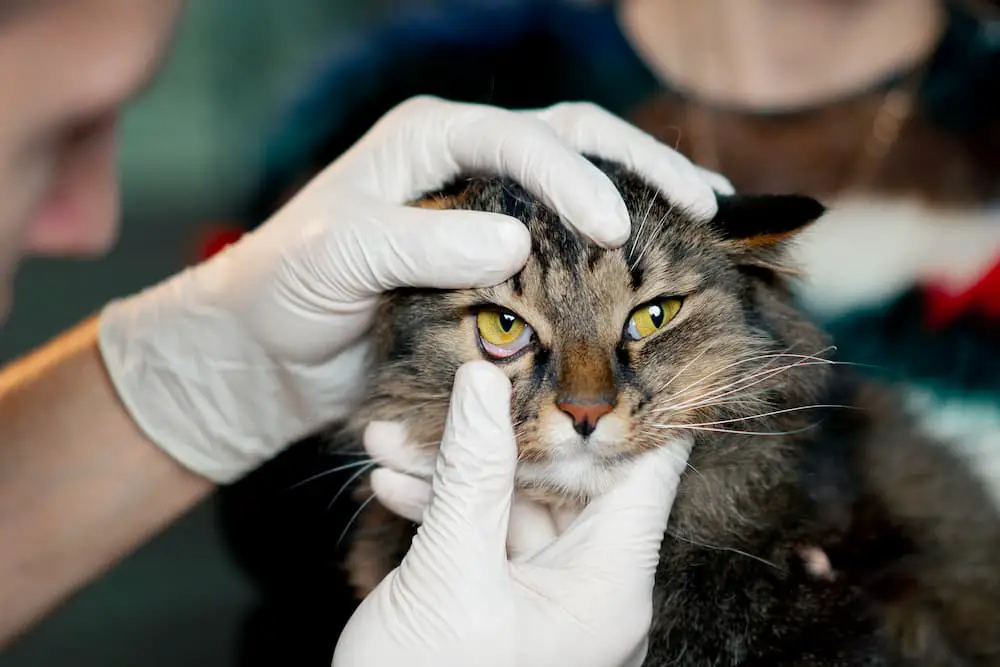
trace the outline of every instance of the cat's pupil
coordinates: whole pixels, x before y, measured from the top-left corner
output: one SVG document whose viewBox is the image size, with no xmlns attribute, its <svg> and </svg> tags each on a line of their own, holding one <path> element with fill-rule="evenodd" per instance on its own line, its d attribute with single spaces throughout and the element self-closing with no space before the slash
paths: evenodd
<svg viewBox="0 0 1000 667">
<path fill-rule="evenodd" d="M 502 329 L 505 333 L 509 333 L 515 324 L 516 318 L 509 314 L 504 313 L 500 315 L 500 325 Z"/>
<path fill-rule="evenodd" d="M 660 305 L 651 305 L 648 310 L 652 324 L 658 329 L 663 325 L 665 317 L 665 311 Z"/>
</svg>

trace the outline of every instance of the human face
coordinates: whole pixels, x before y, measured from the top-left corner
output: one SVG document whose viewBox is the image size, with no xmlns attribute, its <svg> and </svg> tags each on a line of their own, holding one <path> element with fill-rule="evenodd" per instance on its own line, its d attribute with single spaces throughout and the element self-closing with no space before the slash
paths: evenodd
<svg viewBox="0 0 1000 667">
<path fill-rule="evenodd" d="M 0 314 L 9 307 L 12 278 L 21 259 L 29 255 L 88 256 L 108 250 L 117 235 L 119 198 L 116 164 L 116 130 L 119 108 L 148 81 L 162 57 L 180 9 L 181 0 L 0 0 L 0 227 Z"/>
</svg>

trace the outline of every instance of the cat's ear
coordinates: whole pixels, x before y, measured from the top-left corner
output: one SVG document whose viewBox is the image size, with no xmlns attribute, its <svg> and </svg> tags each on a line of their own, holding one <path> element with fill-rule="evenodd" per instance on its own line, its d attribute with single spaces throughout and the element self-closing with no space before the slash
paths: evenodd
<svg viewBox="0 0 1000 667">
<path fill-rule="evenodd" d="M 713 227 L 729 242 L 746 249 L 774 247 L 795 234 L 823 215 L 827 209 L 820 202 L 810 197 L 801 195 L 717 195 L 718 211 L 712 222 Z"/>
</svg>

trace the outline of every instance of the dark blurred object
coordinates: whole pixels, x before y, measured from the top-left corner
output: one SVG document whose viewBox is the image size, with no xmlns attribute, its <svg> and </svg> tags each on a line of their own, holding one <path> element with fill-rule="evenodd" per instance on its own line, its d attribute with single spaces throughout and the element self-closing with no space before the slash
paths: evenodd
<svg viewBox="0 0 1000 667">
<path fill-rule="evenodd" d="M 295 446 L 234 486 L 224 489 L 220 498 L 224 534 L 238 563 L 257 585 L 261 598 L 245 619 L 238 664 L 244 667 L 273 667 L 278 664 L 299 667 L 329 667 L 337 637 L 356 607 L 352 590 L 347 586 L 338 561 L 338 543 L 355 509 L 348 493 L 339 494 L 357 467 L 336 468 L 358 462 L 356 458 L 345 461 L 317 457 L 317 449 L 321 444 L 318 438 Z"/>
</svg>

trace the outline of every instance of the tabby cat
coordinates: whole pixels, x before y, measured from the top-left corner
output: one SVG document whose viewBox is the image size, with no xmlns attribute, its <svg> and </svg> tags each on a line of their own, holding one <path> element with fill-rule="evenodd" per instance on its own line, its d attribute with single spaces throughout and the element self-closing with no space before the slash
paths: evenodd
<svg viewBox="0 0 1000 667">
<path fill-rule="evenodd" d="M 451 382 L 461 363 L 486 357 L 510 376 L 519 453 L 518 485 L 538 500 L 554 505 L 581 505 L 613 484 L 623 464 L 651 448 L 676 447 L 680 437 L 695 439 L 662 549 L 647 665 L 1000 665 L 1000 520 L 979 481 L 949 450 L 916 432 L 888 392 L 856 376 L 849 366 L 830 360 L 828 341 L 793 304 L 784 249 L 796 232 L 824 213 L 819 202 L 801 196 L 721 196 L 715 219 L 704 219 L 672 205 L 634 175 L 612 163 L 593 160 L 620 188 L 633 218 L 631 238 L 620 250 L 606 250 L 587 243 L 515 182 L 495 177 L 469 177 L 418 202 L 418 206 L 502 212 L 522 220 L 533 238 L 532 258 L 519 274 L 496 288 L 457 291 L 399 290 L 384 298 L 376 321 L 374 373 L 364 404 L 332 437 L 335 452 L 360 451 L 361 431 L 371 420 L 403 420 L 429 470 L 445 423 Z M 347 560 L 351 581 L 361 596 L 397 564 L 416 528 L 369 501 L 358 514 Z M 371 494 L 360 484 L 356 498 L 368 502 Z"/>
</svg>

